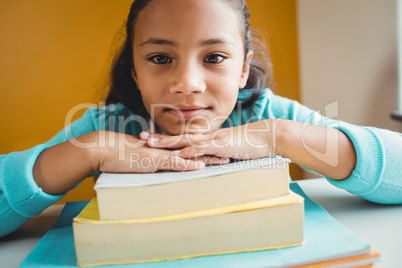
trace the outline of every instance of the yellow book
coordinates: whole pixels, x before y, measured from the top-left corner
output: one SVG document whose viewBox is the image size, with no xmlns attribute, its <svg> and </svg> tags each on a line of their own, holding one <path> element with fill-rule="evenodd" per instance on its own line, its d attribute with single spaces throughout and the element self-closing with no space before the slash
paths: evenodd
<svg viewBox="0 0 402 268">
<path fill-rule="evenodd" d="M 77 256 L 77 264 L 81 266 L 130 263 L 151 262 L 203 256 L 280 248 L 299 245 L 303 242 L 304 199 L 295 193 L 291 192 L 284 196 L 258 200 L 219 207 L 163 216 L 134 219 L 100 221 L 97 201 L 95 197 L 80 214 L 74 219 L 73 226 L 75 247 Z"/>
</svg>

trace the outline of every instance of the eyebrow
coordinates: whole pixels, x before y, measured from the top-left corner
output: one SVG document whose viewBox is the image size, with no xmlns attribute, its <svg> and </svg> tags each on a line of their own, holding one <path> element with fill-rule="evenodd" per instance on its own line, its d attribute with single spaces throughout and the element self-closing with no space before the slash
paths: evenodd
<svg viewBox="0 0 402 268">
<path fill-rule="evenodd" d="M 225 39 L 216 38 L 214 39 L 209 39 L 201 42 L 201 46 L 205 46 L 219 44 L 226 44 L 234 46 L 234 43 L 231 42 Z"/>
<path fill-rule="evenodd" d="M 149 45 L 166 45 L 176 47 L 178 46 L 176 42 L 165 39 L 155 38 L 149 38 L 149 39 L 141 43 L 140 42 L 140 47 L 146 46 Z M 217 38 L 213 38 L 215 39 L 211 39 L 205 40 L 201 42 L 200 43 L 201 46 L 206 46 L 218 44 L 227 44 L 233 46 L 235 44 L 225 39 Z"/>
<path fill-rule="evenodd" d="M 164 39 L 154 38 L 149 38 L 149 39 L 141 43 L 140 44 L 141 48 L 142 46 L 151 45 L 162 45 L 177 46 L 177 44 L 175 42 Z"/>
</svg>

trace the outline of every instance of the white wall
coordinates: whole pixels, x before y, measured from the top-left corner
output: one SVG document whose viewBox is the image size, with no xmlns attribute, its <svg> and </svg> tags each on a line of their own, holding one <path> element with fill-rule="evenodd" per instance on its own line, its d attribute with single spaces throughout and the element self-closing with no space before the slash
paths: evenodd
<svg viewBox="0 0 402 268">
<path fill-rule="evenodd" d="M 313 109 L 323 111 L 326 105 L 339 101 L 339 119 L 360 125 L 369 125 L 393 130 L 402 131 L 402 123 L 390 119 L 390 113 L 397 109 L 397 83 L 396 18 L 396 0 L 298 0 L 298 23 L 301 88 L 302 103 Z"/>
</svg>

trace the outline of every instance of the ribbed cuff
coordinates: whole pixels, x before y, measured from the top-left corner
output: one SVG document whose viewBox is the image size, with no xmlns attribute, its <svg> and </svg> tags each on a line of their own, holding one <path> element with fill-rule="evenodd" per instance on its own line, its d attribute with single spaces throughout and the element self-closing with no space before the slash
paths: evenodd
<svg viewBox="0 0 402 268">
<path fill-rule="evenodd" d="M 49 147 L 48 145 L 42 144 L 25 151 L 19 152 L 14 152 L 7 155 L 2 159 L 0 167 L 0 174 L 1 188 L 14 211 L 24 217 L 32 217 L 36 216 L 49 206 L 62 198 L 66 194 L 56 195 L 51 195 L 44 192 L 37 185 L 33 177 L 33 167 L 37 158 L 41 152 Z"/>
<path fill-rule="evenodd" d="M 330 183 L 351 193 L 362 196 L 368 194 L 376 189 L 380 183 L 384 171 L 385 159 L 384 147 L 381 140 L 372 128 L 368 127 L 359 127 L 347 123 L 341 122 L 336 128 L 346 134 L 352 142 L 355 148 L 357 159 L 356 167 L 349 178 L 339 181 L 328 178 L 327 179 Z"/>
</svg>

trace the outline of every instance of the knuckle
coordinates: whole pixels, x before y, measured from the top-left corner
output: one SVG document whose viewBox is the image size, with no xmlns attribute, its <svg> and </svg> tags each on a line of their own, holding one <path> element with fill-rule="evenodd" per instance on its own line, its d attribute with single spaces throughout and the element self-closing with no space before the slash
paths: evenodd
<svg viewBox="0 0 402 268">
<path fill-rule="evenodd" d="M 169 158 L 170 160 L 170 168 L 173 170 L 177 170 L 179 168 L 180 164 L 178 163 L 180 163 L 179 159 L 180 161 L 179 157 L 175 156 L 173 156 Z"/>
</svg>

